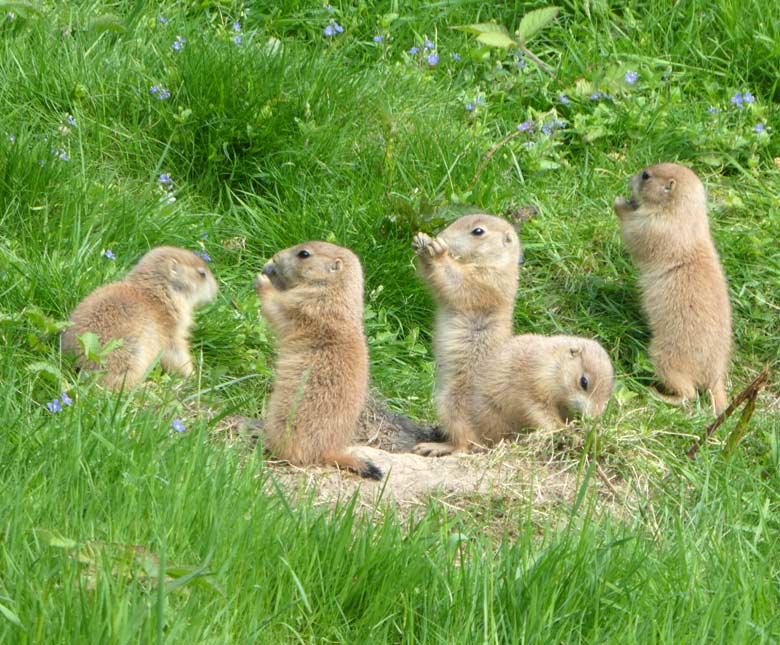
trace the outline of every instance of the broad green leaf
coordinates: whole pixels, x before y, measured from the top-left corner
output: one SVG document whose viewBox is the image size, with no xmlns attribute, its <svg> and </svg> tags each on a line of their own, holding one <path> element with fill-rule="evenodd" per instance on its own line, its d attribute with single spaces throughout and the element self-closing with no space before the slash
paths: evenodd
<svg viewBox="0 0 780 645">
<path fill-rule="evenodd" d="M 487 33 L 482 33 L 477 36 L 477 40 L 491 47 L 508 48 L 516 45 L 515 41 L 510 38 L 507 34 L 499 32 L 485 32 Z"/>
<path fill-rule="evenodd" d="M 99 337 L 93 332 L 84 332 L 83 334 L 77 335 L 77 340 L 81 347 L 84 355 L 88 360 L 99 361 L 100 359 L 100 344 Z"/>
<path fill-rule="evenodd" d="M 454 26 L 453 29 L 477 35 L 488 33 L 501 33 L 508 36 L 508 29 L 502 25 L 495 23 L 473 23 L 475 24 Z"/>
<path fill-rule="evenodd" d="M 31 372 L 48 376 L 53 383 L 58 384 L 62 383 L 64 380 L 62 373 L 55 365 L 42 361 L 38 361 L 28 365 L 27 369 Z"/>
<path fill-rule="evenodd" d="M 524 15 L 515 34 L 522 43 L 526 43 L 545 27 L 554 20 L 560 11 L 560 7 L 549 7 L 538 9 L 531 11 Z"/>
</svg>

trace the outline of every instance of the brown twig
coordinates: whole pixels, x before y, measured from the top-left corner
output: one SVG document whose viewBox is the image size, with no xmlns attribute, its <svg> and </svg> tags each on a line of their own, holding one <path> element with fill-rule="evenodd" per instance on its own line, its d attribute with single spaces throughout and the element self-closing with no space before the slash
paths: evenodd
<svg viewBox="0 0 780 645">
<path fill-rule="evenodd" d="M 550 76 L 554 78 L 555 76 L 554 72 L 542 61 L 534 54 L 524 45 L 520 44 L 519 46 L 522 52 L 533 61 L 546 73 Z"/>
<path fill-rule="evenodd" d="M 595 460 L 596 471 L 598 476 L 607 487 L 614 497 L 618 500 L 619 496 L 617 491 L 610 481 L 606 474 L 603 470 L 598 460 Z"/>
<path fill-rule="evenodd" d="M 760 390 L 767 385 L 767 381 L 769 374 L 769 370 L 768 365 L 765 365 L 757 377 L 738 395 L 734 399 L 728 407 L 707 427 L 704 435 L 701 440 L 695 442 L 686 454 L 689 459 L 693 459 L 700 447 L 724 421 L 730 417 L 746 400 L 755 400 Z"/>
<path fill-rule="evenodd" d="M 500 149 L 511 140 L 516 137 L 526 134 L 526 132 L 517 130 L 506 136 L 490 148 L 488 150 L 483 156 L 482 160 L 473 178 L 467 189 L 469 192 L 473 189 L 486 166 L 498 150 Z"/>
</svg>

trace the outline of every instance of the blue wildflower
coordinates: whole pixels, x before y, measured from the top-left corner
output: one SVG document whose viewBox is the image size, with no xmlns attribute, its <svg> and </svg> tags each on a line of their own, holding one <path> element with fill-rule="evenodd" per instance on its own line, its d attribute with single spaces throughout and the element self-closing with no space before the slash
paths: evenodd
<svg viewBox="0 0 780 645">
<path fill-rule="evenodd" d="M 757 133 L 761 133 L 765 132 L 765 125 L 762 123 L 758 123 L 753 129 L 753 131 Z"/>
<path fill-rule="evenodd" d="M 112 251 L 111 249 L 107 249 L 103 251 L 102 250 L 102 255 L 111 260 L 115 260 L 116 259 L 115 255 Z"/>
<path fill-rule="evenodd" d="M 589 97 L 591 101 L 595 101 L 599 100 L 603 96 L 601 92 L 597 91 L 593 93 Z"/>
<path fill-rule="evenodd" d="M 424 45 L 426 49 L 435 49 L 435 44 L 428 39 L 426 38 Z"/>
<path fill-rule="evenodd" d="M 419 53 L 420 49 L 416 46 L 409 49 L 408 52 L 410 55 L 414 55 L 418 53 Z"/>
<path fill-rule="evenodd" d="M 564 94 L 560 94 L 559 96 L 559 100 L 561 104 L 565 105 L 569 105 L 571 102 L 569 98 Z"/>
<path fill-rule="evenodd" d="M 172 45 L 172 49 L 176 51 L 180 51 L 183 48 L 187 41 L 186 38 L 185 38 L 181 36 L 177 36 L 176 39 Z"/>
<path fill-rule="evenodd" d="M 238 32 L 242 29 L 240 24 L 239 21 L 234 21 L 232 28 L 234 32 Z"/>
<path fill-rule="evenodd" d="M 707 108 L 707 112 L 713 114 L 718 113 L 721 111 L 719 109 L 713 106 L 711 106 Z"/>
<path fill-rule="evenodd" d="M 212 259 L 206 251 L 195 251 L 195 254 L 202 258 L 205 262 L 210 262 L 213 260 Z"/>
<path fill-rule="evenodd" d="M 632 85 L 636 83 L 638 79 L 638 73 L 635 71 L 627 71 L 624 76 L 625 82 Z"/>
<path fill-rule="evenodd" d="M 468 111 L 472 111 L 475 109 L 475 105 L 473 101 L 471 102 L 470 102 L 465 105 L 465 109 Z"/>
<path fill-rule="evenodd" d="M 63 392 L 61 396 L 61 400 L 64 405 L 68 406 L 72 405 L 73 401 L 68 395 L 67 393 Z"/>
<path fill-rule="evenodd" d="M 485 102 L 484 98 L 480 97 L 476 97 L 475 102 L 478 104 L 484 104 Z"/>
<path fill-rule="evenodd" d="M 165 185 L 172 185 L 173 181 L 170 176 L 166 173 L 162 173 L 159 178 L 159 183 Z"/>
<path fill-rule="evenodd" d="M 325 4 L 324 7 L 327 12 L 332 13 L 336 10 L 330 5 L 328 4 Z"/>
<path fill-rule="evenodd" d="M 155 86 L 150 87 L 150 93 L 155 96 L 160 100 L 165 100 L 170 97 L 170 93 L 167 89 L 163 87 L 158 85 L 153 85 Z"/>
<path fill-rule="evenodd" d="M 381 43 L 384 39 L 385 38 L 384 35 L 383 35 L 379 34 L 381 35 L 376 35 L 373 37 L 373 41 L 376 43 Z"/>
<path fill-rule="evenodd" d="M 754 103 L 755 101 L 755 97 L 748 91 L 746 91 L 742 96 L 744 102 L 747 103 Z"/>
<path fill-rule="evenodd" d="M 526 120 L 526 121 L 522 123 L 517 126 L 517 130 L 523 132 L 528 131 L 532 131 L 534 127 L 534 121 L 532 120 Z"/>
<path fill-rule="evenodd" d="M 243 39 L 242 35 L 238 34 L 239 35 L 235 35 L 232 37 L 232 41 L 239 47 L 242 45 L 242 41 Z"/>
<path fill-rule="evenodd" d="M 336 32 L 333 26 L 334 25 L 327 25 L 324 30 L 324 34 L 326 37 L 330 37 L 334 36 Z"/>
<path fill-rule="evenodd" d="M 451 56 L 456 62 L 460 62 L 462 59 L 462 57 L 457 53 L 452 51 Z"/>
<path fill-rule="evenodd" d="M 177 432 L 182 433 L 186 431 L 186 429 L 184 425 L 179 419 L 175 419 L 172 424 L 173 429 Z"/>
<path fill-rule="evenodd" d="M 67 114 L 66 119 L 67 123 L 73 127 L 75 127 L 77 124 L 75 119 L 71 114 Z"/>
<path fill-rule="evenodd" d="M 161 24 L 166 25 L 168 24 L 168 20 L 164 17 L 162 16 L 158 16 L 157 21 Z"/>
<path fill-rule="evenodd" d="M 55 399 L 47 404 L 47 407 L 50 412 L 54 414 L 62 411 L 62 407 L 58 399 Z"/>
<path fill-rule="evenodd" d="M 430 66 L 434 66 L 438 64 L 439 60 L 438 54 L 432 53 L 427 57 L 427 61 Z"/>
<path fill-rule="evenodd" d="M 739 107 L 742 107 L 744 101 L 743 97 L 741 93 L 736 93 L 730 100 L 731 103 Z"/>
</svg>

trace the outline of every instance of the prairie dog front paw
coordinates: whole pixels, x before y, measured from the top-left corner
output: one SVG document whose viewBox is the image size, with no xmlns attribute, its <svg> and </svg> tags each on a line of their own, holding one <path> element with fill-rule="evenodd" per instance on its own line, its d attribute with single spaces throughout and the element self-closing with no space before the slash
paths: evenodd
<svg viewBox="0 0 780 645">
<path fill-rule="evenodd" d="M 257 273 L 254 285 L 256 293 L 261 296 L 265 293 L 272 288 L 272 284 L 268 276 L 261 273 Z"/>
<path fill-rule="evenodd" d="M 418 254 L 422 254 L 431 244 L 434 240 L 429 236 L 422 232 L 418 232 L 415 236 L 412 242 L 412 246 Z"/>
<path fill-rule="evenodd" d="M 433 239 L 430 244 L 427 248 L 430 256 L 435 258 L 440 257 L 448 253 L 449 249 L 447 242 L 441 237 L 436 237 L 438 238 Z"/>
</svg>

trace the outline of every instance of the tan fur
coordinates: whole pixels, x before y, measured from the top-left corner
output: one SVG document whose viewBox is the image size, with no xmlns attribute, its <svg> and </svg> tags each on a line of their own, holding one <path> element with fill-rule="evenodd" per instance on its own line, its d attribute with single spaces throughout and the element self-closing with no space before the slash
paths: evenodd
<svg viewBox="0 0 780 645">
<path fill-rule="evenodd" d="M 359 260 L 350 250 L 325 242 L 308 242 L 278 252 L 257 277 L 255 287 L 262 304 L 262 312 L 277 337 L 278 345 L 275 383 L 268 403 L 264 434 L 264 445 L 271 453 L 296 465 L 315 464 L 333 464 L 353 470 L 366 477 L 381 478 L 381 473 L 372 463 L 353 457 L 347 451 L 367 394 L 369 372 L 367 347 L 363 329 L 363 276 Z M 305 251 L 309 257 L 300 257 Z"/>
<path fill-rule="evenodd" d="M 710 234 L 704 188 L 698 177 L 688 168 L 673 163 L 661 163 L 647 168 L 632 178 L 632 199 L 616 198 L 613 207 L 619 218 L 623 240 L 638 270 L 643 310 L 648 319 L 652 335 L 648 351 L 656 372 L 664 386 L 675 395 L 666 399 L 678 404 L 696 396 L 697 388 L 709 390 L 716 415 L 727 406 L 726 380 L 732 344 L 731 313 L 726 280 Z"/>
<path fill-rule="evenodd" d="M 79 365 L 86 369 L 105 369 L 100 383 L 112 389 L 135 386 L 144 377 L 158 357 L 164 370 L 190 376 L 194 371 L 188 340 L 193 321 L 194 309 L 213 300 L 218 290 L 217 283 L 205 262 L 191 251 L 173 247 L 158 247 L 148 252 L 122 281 L 102 286 L 85 298 L 70 315 L 73 325 L 62 334 L 62 350 L 80 356 Z M 123 345 L 109 354 L 104 366 L 84 359 L 77 336 L 86 332 L 96 333 L 102 345 L 113 339 L 122 339 Z"/>
<path fill-rule="evenodd" d="M 564 423 L 574 409 L 600 415 L 612 389 L 612 367 L 603 349 L 595 342 L 571 337 L 513 336 L 512 317 L 518 282 L 518 264 L 521 258 L 520 243 L 512 226 L 503 219 L 479 213 L 460 218 L 434 239 L 419 232 L 413 243 L 418 271 L 431 289 L 437 305 L 434 346 L 437 369 L 436 400 L 440 422 L 448 443 L 419 443 L 416 452 L 438 456 L 480 445 L 490 445 L 525 428 L 557 426 Z M 571 373 L 580 370 L 576 379 L 589 370 L 602 385 L 587 395 L 573 387 Z M 578 343 L 575 358 L 569 351 L 574 341 Z M 583 401 L 592 397 L 597 402 L 586 405 Z"/>
</svg>

